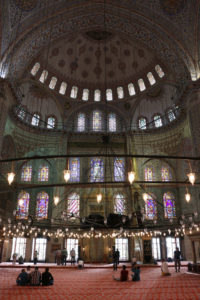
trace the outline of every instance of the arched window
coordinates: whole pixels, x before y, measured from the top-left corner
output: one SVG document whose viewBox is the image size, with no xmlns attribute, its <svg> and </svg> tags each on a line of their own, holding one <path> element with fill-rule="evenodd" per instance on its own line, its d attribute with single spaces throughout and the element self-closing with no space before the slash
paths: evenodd
<svg viewBox="0 0 200 300">
<path fill-rule="evenodd" d="M 93 111 L 93 122 L 92 127 L 93 131 L 101 131 L 102 129 L 102 115 L 100 111 Z"/>
<path fill-rule="evenodd" d="M 47 70 L 43 70 L 43 71 L 39 79 L 40 82 L 43 83 L 44 83 L 48 76 L 48 71 Z"/>
<path fill-rule="evenodd" d="M 35 64 L 32 69 L 31 72 L 32 75 L 35 76 L 39 70 L 40 68 L 40 63 L 38 62 L 36 63 Z"/>
<path fill-rule="evenodd" d="M 146 167 L 145 170 L 145 181 L 153 181 L 154 177 L 154 172 L 153 167 Z"/>
<path fill-rule="evenodd" d="M 78 158 L 70 158 L 69 162 L 70 172 L 70 181 L 73 182 L 79 182 L 80 180 L 80 159 Z"/>
<path fill-rule="evenodd" d="M 149 72 L 147 75 L 147 79 L 148 78 L 150 84 L 153 85 L 157 82 L 156 81 L 152 73 L 153 72 Z"/>
<path fill-rule="evenodd" d="M 143 79 L 139 79 L 138 82 L 138 84 L 140 91 L 144 91 L 146 89 L 145 84 Z"/>
<path fill-rule="evenodd" d="M 117 181 L 124 181 L 125 179 L 125 162 L 124 158 L 115 158 L 114 161 L 114 180 Z"/>
<path fill-rule="evenodd" d="M 77 193 L 73 193 L 68 196 L 68 212 L 69 214 L 73 214 L 79 216 L 80 206 L 80 197 Z"/>
<path fill-rule="evenodd" d="M 161 175 L 162 181 L 170 181 L 172 178 L 170 170 L 167 166 L 163 166 L 161 169 Z"/>
<path fill-rule="evenodd" d="M 99 182 L 103 181 L 104 177 L 104 164 L 103 159 L 99 158 L 93 158 L 92 160 L 91 158 L 90 165 L 90 181 L 93 182 Z"/>
<path fill-rule="evenodd" d="M 113 100 L 113 96 L 112 89 L 107 89 L 106 92 L 106 100 L 108 101 L 112 101 Z"/>
<path fill-rule="evenodd" d="M 30 182 L 32 178 L 32 166 L 30 165 L 26 166 L 28 165 L 24 165 L 22 168 L 21 177 L 21 181 L 23 181 Z"/>
<path fill-rule="evenodd" d="M 55 128 L 55 124 L 56 122 L 55 117 L 48 117 L 47 122 L 47 127 L 48 129 L 52 129 Z"/>
<path fill-rule="evenodd" d="M 86 123 L 86 117 L 84 113 L 80 113 L 78 114 L 77 125 L 77 130 L 78 132 L 82 132 L 85 131 Z"/>
<path fill-rule="evenodd" d="M 56 77 L 52 77 L 50 82 L 49 87 L 50 89 L 54 89 L 56 85 L 57 81 L 57 78 Z"/>
<path fill-rule="evenodd" d="M 95 90 L 94 93 L 94 101 L 99 102 L 101 99 L 101 91 L 99 90 Z"/>
<path fill-rule="evenodd" d="M 123 99 L 124 97 L 124 92 L 123 87 L 117 87 L 117 91 L 118 99 Z"/>
<path fill-rule="evenodd" d="M 38 193 L 37 198 L 36 214 L 36 218 L 39 219 L 46 219 L 48 216 L 48 210 L 49 196 L 46 192 L 42 191 L 43 192 Z"/>
<path fill-rule="evenodd" d="M 20 219 L 24 219 L 28 217 L 29 205 L 30 198 L 30 194 L 24 191 L 23 191 L 19 193 L 18 198 L 17 206 L 16 217 Z"/>
<path fill-rule="evenodd" d="M 111 132 L 116 132 L 117 126 L 116 118 L 116 114 L 112 113 L 111 112 L 108 116 L 108 130 Z"/>
<path fill-rule="evenodd" d="M 35 113 L 32 118 L 31 123 L 31 125 L 35 126 L 39 126 L 40 117 L 41 116 Z"/>
<path fill-rule="evenodd" d="M 171 109 L 170 108 L 167 112 L 167 115 L 170 122 L 171 122 L 176 119 L 176 117 L 174 111 Z"/>
<path fill-rule="evenodd" d="M 88 101 L 89 97 L 89 89 L 83 89 L 82 100 L 84 101 Z"/>
<path fill-rule="evenodd" d="M 157 66 L 156 64 L 155 69 L 159 77 L 162 78 L 165 74 L 162 69 L 158 64 Z"/>
<path fill-rule="evenodd" d="M 49 167 L 47 164 L 46 166 L 42 166 L 39 168 L 38 177 L 38 181 L 42 181 L 42 182 L 50 180 L 49 179 Z"/>
<path fill-rule="evenodd" d="M 65 94 L 67 87 L 67 83 L 66 82 L 62 82 L 60 88 L 59 93 L 63 95 Z"/>
<path fill-rule="evenodd" d="M 145 207 L 146 219 L 151 220 L 156 219 L 157 217 L 157 204 L 156 202 L 151 195 L 148 194 L 148 195 L 147 199 L 145 203 Z"/>
<path fill-rule="evenodd" d="M 147 122 L 146 118 L 142 117 L 140 117 L 138 121 L 138 123 L 139 129 L 144 130 L 148 129 L 147 128 Z"/>
<path fill-rule="evenodd" d="M 136 94 L 135 89 L 133 83 L 129 83 L 128 86 L 129 95 L 132 96 Z"/>
<path fill-rule="evenodd" d="M 124 213 L 125 215 L 125 198 L 123 194 L 117 194 L 114 199 L 114 213 L 123 215 Z"/>
<path fill-rule="evenodd" d="M 164 193 L 163 197 L 164 207 L 164 214 L 165 218 L 172 218 L 176 217 L 175 201 L 175 197 L 174 196 L 171 192 L 166 192 L 168 193 Z"/>
<path fill-rule="evenodd" d="M 154 119 L 154 123 L 156 128 L 161 127 L 162 127 L 162 120 L 160 115 L 155 115 L 153 119 Z"/>
<path fill-rule="evenodd" d="M 76 86 L 72 86 L 70 97 L 75 99 L 76 97 L 77 99 L 78 91 L 78 87 Z"/>
</svg>

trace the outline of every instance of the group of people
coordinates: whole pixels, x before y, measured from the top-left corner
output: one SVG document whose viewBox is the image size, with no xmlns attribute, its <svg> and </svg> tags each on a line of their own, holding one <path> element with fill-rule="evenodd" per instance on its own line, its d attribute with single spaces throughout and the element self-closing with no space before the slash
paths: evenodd
<svg viewBox="0 0 200 300">
<path fill-rule="evenodd" d="M 140 266 L 136 264 L 136 263 L 135 261 L 132 265 L 131 272 L 132 270 L 131 278 L 132 276 L 132 281 L 140 281 Z M 126 265 L 124 265 L 123 264 L 122 269 L 120 273 L 120 278 L 118 278 L 114 277 L 114 274 L 113 276 L 114 280 L 121 281 L 128 281 L 128 277 L 129 273 L 127 269 L 126 270 Z"/>
<path fill-rule="evenodd" d="M 45 268 L 45 272 L 41 273 L 37 266 L 32 272 L 30 266 L 28 266 L 27 269 L 28 270 L 22 269 L 16 280 L 17 285 L 22 286 L 30 285 L 31 286 L 40 286 L 41 284 L 44 286 L 46 286 L 53 285 L 54 281 L 54 279 L 52 275 L 49 271 L 49 267 Z"/>
<path fill-rule="evenodd" d="M 66 266 L 67 261 L 68 253 L 66 249 L 67 248 L 65 248 L 61 250 L 57 250 L 55 256 L 55 263 L 56 261 L 57 265 L 60 265 L 61 264 Z M 73 247 L 70 252 L 70 257 L 71 265 L 75 265 L 75 254 L 76 256 L 75 251 Z"/>
</svg>

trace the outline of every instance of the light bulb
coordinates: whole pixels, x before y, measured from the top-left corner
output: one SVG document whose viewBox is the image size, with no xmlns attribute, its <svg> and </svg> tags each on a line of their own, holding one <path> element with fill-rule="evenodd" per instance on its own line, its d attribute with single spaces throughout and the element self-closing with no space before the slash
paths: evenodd
<svg viewBox="0 0 200 300">
<path fill-rule="evenodd" d="M 11 172 L 7 174 L 7 179 L 10 186 L 14 180 L 15 174 L 16 173 Z"/>
<path fill-rule="evenodd" d="M 97 195 L 97 203 L 100 203 L 102 200 L 102 194 L 100 193 L 98 194 Z"/>
<path fill-rule="evenodd" d="M 130 171 L 129 173 L 128 171 L 128 179 L 131 185 L 134 181 L 135 179 L 135 172 L 134 171 Z"/>
<path fill-rule="evenodd" d="M 58 196 L 54 196 L 54 203 L 56 206 L 59 202 L 59 197 Z"/>
<path fill-rule="evenodd" d="M 187 192 L 185 195 L 185 199 L 188 203 L 191 199 L 191 195 Z"/>
<path fill-rule="evenodd" d="M 147 193 L 143 193 L 143 200 L 146 202 L 148 198 L 148 194 Z"/>
<path fill-rule="evenodd" d="M 192 173 L 192 172 L 188 174 L 187 175 L 189 179 L 189 181 L 193 186 L 195 182 L 195 173 Z"/>
<path fill-rule="evenodd" d="M 70 170 L 64 170 L 64 179 L 67 183 L 69 181 L 70 177 Z"/>
<path fill-rule="evenodd" d="M 18 203 L 20 207 L 21 206 L 22 206 L 24 202 L 23 199 L 19 199 Z"/>
</svg>

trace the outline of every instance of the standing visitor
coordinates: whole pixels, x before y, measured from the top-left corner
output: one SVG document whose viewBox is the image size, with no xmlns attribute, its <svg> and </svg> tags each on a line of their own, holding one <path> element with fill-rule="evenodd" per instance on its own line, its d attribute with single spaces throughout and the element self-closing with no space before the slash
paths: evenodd
<svg viewBox="0 0 200 300">
<path fill-rule="evenodd" d="M 117 259 L 116 252 L 114 249 L 113 254 L 113 270 L 116 271 L 117 271 L 117 267 L 118 263 L 117 265 Z"/>
<path fill-rule="evenodd" d="M 115 253 L 116 257 L 116 262 L 118 266 L 119 264 L 120 253 L 118 249 L 116 251 L 116 255 Z"/>
<path fill-rule="evenodd" d="M 181 253 L 178 247 L 177 246 L 175 252 L 174 250 L 174 254 L 175 268 L 176 272 L 180 272 L 180 263 Z M 178 265 L 178 269 L 177 267 Z"/>
<path fill-rule="evenodd" d="M 38 251 L 36 249 L 34 252 L 34 265 L 36 265 L 38 261 Z"/>
<path fill-rule="evenodd" d="M 70 252 L 71 260 L 71 266 L 73 264 L 74 266 L 75 262 L 75 251 L 73 247 Z"/>
<path fill-rule="evenodd" d="M 66 248 L 62 249 L 64 250 L 61 250 L 61 262 L 63 266 L 65 264 L 66 267 L 67 258 L 68 254 Z"/>
</svg>

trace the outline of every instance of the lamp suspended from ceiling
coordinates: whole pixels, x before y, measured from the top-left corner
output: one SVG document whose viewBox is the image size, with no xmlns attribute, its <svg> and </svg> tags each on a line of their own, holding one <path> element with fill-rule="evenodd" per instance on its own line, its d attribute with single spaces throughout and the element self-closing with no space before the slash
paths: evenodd
<svg viewBox="0 0 200 300">
<path fill-rule="evenodd" d="M 11 172 L 7 174 L 7 179 L 10 186 L 14 180 L 15 176 L 15 173 L 13 172 Z"/>
<path fill-rule="evenodd" d="M 189 182 L 193 185 L 194 185 L 196 177 L 195 179 L 195 173 L 191 172 L 188 174 L 187 175 L 189 179 Z"/>
</svg>

